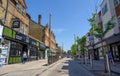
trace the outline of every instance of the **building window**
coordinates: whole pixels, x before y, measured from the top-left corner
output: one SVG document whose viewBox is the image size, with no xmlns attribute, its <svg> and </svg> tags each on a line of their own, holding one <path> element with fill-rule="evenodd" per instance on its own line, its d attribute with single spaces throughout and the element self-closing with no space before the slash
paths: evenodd
<svg viewBox="0 0 120 76">
<path fill-rule="evenodd" d="M 119 28 L 119 33 L 120 31 L 120 26 Z"/>
<path fill-rule="evenodd" d="M 2 5 L 2 0 L 0 0 L 0 5 Z"/>
<path fill-rule="evenodd" d="M 114 5 L 115 7 L 119 4 L 118 0 L 112 0 L 114 1 Z"/>
<path fill-rule="evenodd" d="M 27 35 L 28 35 L 28 29 L 29 31 L 28 26 L 24 25 L 24 34 Z"/>
<path fill-rule="evenodd" d="M 16 7 L 16 3 L 17 4 L 15 0 L 10 0 Z"/>
<path fill-rule="evenodd" d="M 23 23 L 21 21 L 20 26 L 20 31 L 22 34 L 24 30 L 23 27 Z"/>
<path fill-rule="evenodd" d="M 107 4 L 105 4 L 105 5 L 102 9 L 102 15 L 104 15 L 108 10 Z"/>
<path fill-rule="evenodd" d="M 112 0 L 114 1 L 114 5 L 115 7 L 119 5 L 120 4 L 120 0 Z"/>
<path fill-rule="evenodd" d="M 20 7 L 21 7 L 20 3 L 18 2 L 17 10 L 20 11 Z"/>
<path fill-rule="evenodd" d="M 120 15 L 118 18 L 118 25 L 120 25 Z"/>
<path fill-rule="evenodd" d="M 22 45 L 18 43 L 14 42 L 11 43 L 10 56 L 20 56 L 22 51 Z"/>
<path fill-rule="evenodd" d="M 25 10 L 23 6 L 22 8 L 22 15 L 26 14 L 25 13 Z"/>
<path fill-rule="evenodd" d="M 104 32 L 106 30 L 108 25 L 106 23 L 104 26 Z"/>
</svg>

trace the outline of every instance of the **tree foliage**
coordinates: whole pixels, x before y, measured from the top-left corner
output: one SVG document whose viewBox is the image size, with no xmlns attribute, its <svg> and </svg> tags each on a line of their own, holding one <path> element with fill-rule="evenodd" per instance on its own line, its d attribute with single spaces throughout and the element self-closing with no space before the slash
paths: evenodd
<svg viewBox="0 0 120 76">
<path fill-rule="evenodd" d="M 60 56 L 62 54 L 62 50 L 60 46 L 59 45 L 57 51 Z"/>
<path fill-rule="evenodd" d="M 77 44 L 73 44 L 71 48 L 72 52 L 71 51 L 72 55 L 76 55 L 76 54 L 78 50 L 78 45 Z"/>
<path fill-rule="evenodd" d="M 97 37 L 95 38 L 100 38 L 102 42 L 103 37 L 106 35 L 108 31 L 112 29 L 115 25 L 115 21 L 114 23 L 113 19 L 114 21 L 114 17 L 111 18 L 106 25 L 107 27 L 104 29 L 100 28 L 95 22 L 96 18 L 95 14 L 93 14 L 93 17 L 88 20 L 90 22 L 91 26 L 90 33 L 91 35 Z M 104 61 L 105 61 L 106 57 L 105 58 L 105 53 L 103 52 Z M 105 71 L 106 71 L 106 63 L 104 62 Z M 102 46 L 102 51 L 105 51 L 104 50 Z M 101 45 L 103 46 L 103 44 Z"/>
<path fill-rule="evenodd" d="M 80 47 L 81 49 L 80 50 L 83 55 L 86 51 L 86 37 L 84 36 L 81 38 L 77 37 L 77 43 Z"/>
<path fill-rule="evenodd" d="M 105 36 L 108 31 L 112 29 L 115 25 L 115 22 L 113 21 L 114 19 L 114 17 L 111 18 L 111 20 L 109 20 L 107 24 L 105 25 L 107 25 L 106 29 L 103 30 L 103 29 L 98 26 L 95 22 L 96 18 L 96 14 L 93 14 L 92 18 L 88 19 L 88 21 L 89 21 L 91 25 L 90 34 L 96 37 L 97 38 L 101 38 Z"/>
</svg>

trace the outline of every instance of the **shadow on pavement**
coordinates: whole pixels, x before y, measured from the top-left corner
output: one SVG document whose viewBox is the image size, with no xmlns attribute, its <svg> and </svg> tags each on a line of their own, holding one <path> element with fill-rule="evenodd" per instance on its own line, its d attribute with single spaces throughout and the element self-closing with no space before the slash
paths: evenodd
<svg viewBox="0 0 120 76">
<path fill-rule="evenodd" d="M 48 64 L 43 64 L 45 65 L 41 65 L 44 66 L 48 66 Z"/>
<path fill-rule="evenodd" d="M 68 65 L 65 65 L 61 68 L 64 70 L 69 70 Z"/>
<path fill-rule="evenodd" d="M 102 76 L 109 76 L 109 73 L 104 73 L 104 71 L 102 70 L 92 70 L 91 73 L 92 71 L 95 75 Z M 111 76 L 120 76 L 120 75 L 113 72 L 111 72 Z"/>
</svg>

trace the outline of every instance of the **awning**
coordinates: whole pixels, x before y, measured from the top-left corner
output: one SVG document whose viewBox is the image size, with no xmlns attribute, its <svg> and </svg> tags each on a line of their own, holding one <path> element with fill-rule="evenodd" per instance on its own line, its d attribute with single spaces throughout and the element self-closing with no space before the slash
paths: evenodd
<svg viewBox="0 0 120 76">
<path fill-rule="evenodd" d="M 115 42 L 120 42 L 120 32 L 119 34 L 115 34 L 112 36 L 106 39 L 106 43 L 108 44 L 117 43 Z"/>
</svg>

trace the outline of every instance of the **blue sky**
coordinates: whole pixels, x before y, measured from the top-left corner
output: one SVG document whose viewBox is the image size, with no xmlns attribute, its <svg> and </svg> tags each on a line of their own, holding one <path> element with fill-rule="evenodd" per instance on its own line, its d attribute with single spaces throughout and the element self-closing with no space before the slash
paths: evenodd
<svg viewBox="0 0 120 76">
<path fill-rule="evenodd" d="M 49 23 L 49 13 L 52 13 L 52 29 L 56 37 L 56 41 L 61 47 L 63 42 L 64 47 L 63 47 L 66 51 L 70 49 L 72 44 L 74 43 L 74 33 L 77 36 L 81 37 L 85 35 L 88 31 L 90 28 L 89 22 L 86 20 L 90 18 L 92 13 L 95 12 L 94 5 L 95 7 L 94 2 L 94 0 L 26 0 L 27 6 L 28 7 L 27 11 L 31 16 L 33 20 L 37 22 L 38 20 L 38 15 L 41 14 L 42 16 L 42 25 L 44 25 L 48 23 Z M 99 3 L 100 4 L 102 0 L 95 0 L 98 1 L 97 4 L 99 7 Z"/>
</svg>

